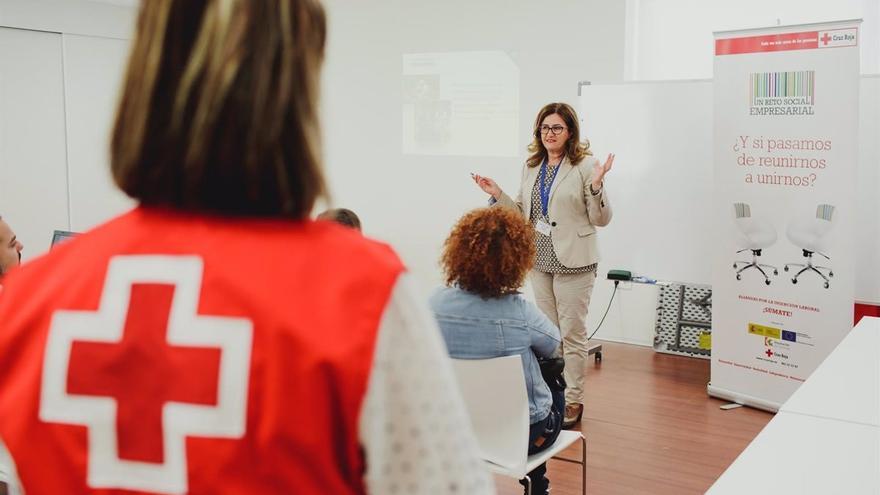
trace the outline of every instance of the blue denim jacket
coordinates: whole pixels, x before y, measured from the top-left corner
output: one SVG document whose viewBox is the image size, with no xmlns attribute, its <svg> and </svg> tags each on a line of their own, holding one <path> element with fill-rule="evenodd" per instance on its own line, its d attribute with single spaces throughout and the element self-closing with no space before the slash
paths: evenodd
<svg viewBox="0 0 880 495">
<path fill-rule="evenodd" d="M 560 344 L 560 331 L 537 307 L 519 295 L 509 295 L 496 298 L 484 299 L 477 295 L 458 288 L 442 288 L 435 292 L 430 299 L 430 306 L 437 320 L 451 357 L 463 359 L 480 359 L 521 354 L 529 403 L 530 423 L 535 423 L 546 418 L 549 413 L 552 402 L 551 393 L 541 374 L 536 356 L 547 357 L 553 356 Z"/>
</svg>

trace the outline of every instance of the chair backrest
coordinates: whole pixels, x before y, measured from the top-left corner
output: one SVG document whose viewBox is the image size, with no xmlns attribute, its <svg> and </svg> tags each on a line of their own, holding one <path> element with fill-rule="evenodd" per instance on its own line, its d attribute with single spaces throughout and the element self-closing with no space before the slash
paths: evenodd
<svg viewBox="0 0 880 495">
<path fill-rule="evenodd" d="M 775 228 L 770 222 L 765 219 L 752 217 L 749 203 L 733 203 L 735 216 L 736 227 L 742 235 L 737 242 L 739 246 L 754 250 L 766 248 L 774 244 L 777 239 L 777 233 Z"/>
<path fill-rule="evenodd" d="M 735 213 L 736 218 L 747 218 L 751 217 L 750 206 L 746 203 L 734 203 L 734 207 Z"/>
<path fill-rule="evenodd" d="M 827 252 L 828 247 L 825 241 L 827 235 L 833 227 L 832 220 L 835 208 L 833 205 L 825 204 L 820 204 L 816 206 L 815 217 L 807 217 L 805 216 L 794 219 L 788 226 L 787 233 L 789 240 L 797 247 L 810 252 Z"/>
<path fill-rule="evenodd" d="M 515 355 L 497 358 L 471 360 L 461 359 L 453 359 L 453 367 L 477 441 L 483 459 L 509 470 L 525 474 L 529 426 L 529 408 L 525 385 L 521 356 Z"/>
<path fill-rule="evenodd" d="M 825 204 L 821 204 L 817 206 L 816 214 L 816 218 L 831 222 L 832 218 L 835 207 L 832 205 Z"/>
</svg>

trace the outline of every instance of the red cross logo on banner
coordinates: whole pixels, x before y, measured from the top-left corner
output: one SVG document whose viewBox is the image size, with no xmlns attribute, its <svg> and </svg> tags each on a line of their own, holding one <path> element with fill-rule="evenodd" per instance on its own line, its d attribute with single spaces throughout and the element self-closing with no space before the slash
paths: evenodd
<svg viewBox="0 0 880 495">
<path fill-rule="evenodd" d="M 767 349 L 765 352 L 768 358 L 772 357 L 774 353 L 773 352 L 771 349 Z"/>
<path fill-rule="evenodd" d="M 188 492 L 185 437 L 238 438 L 244 435 L 252 333 L 252 321 L 240 318 L 197 315 L 203 268 L 202 258 L 190 256 L 127 256 L 111 259 L 98 311 L 58 311 L 53 315 L 44 358 L 40 413 L 42 421 L 86 426 L 88 430 L 88 463 L 87 482 L 90 488 L 114 488 L 173 494 Z"/>
<path fill-rule="evenodd" d="M 831 40 L 832 39 L 826 31 L 820 39 L 823 43 L 826 47 Z"/>
</svg>

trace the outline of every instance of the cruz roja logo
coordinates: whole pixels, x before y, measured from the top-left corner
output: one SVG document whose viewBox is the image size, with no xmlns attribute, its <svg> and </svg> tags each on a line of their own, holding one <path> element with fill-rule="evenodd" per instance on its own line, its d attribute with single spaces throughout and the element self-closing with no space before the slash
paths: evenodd
<svg viewBox="0 0 880 495">
<path fill-rule="evenodd" d="M 788 115 L 813 115 L 815 100 L 815 70 L 802 71 L 751 73 L 749 81 L 749 95 L 750 107 L 749 114 L 759 116 Z"/>
<path fill-rule="evenodd" d="M 785 360 L 789 359 L 788 355 L 781 351 L 780 347 L 788 347 L 784 343 L 765 337 L 764 345 L 766 346 L 766 350 L 764 352 L 768 359 L 774 357 Z"/>
</svg>

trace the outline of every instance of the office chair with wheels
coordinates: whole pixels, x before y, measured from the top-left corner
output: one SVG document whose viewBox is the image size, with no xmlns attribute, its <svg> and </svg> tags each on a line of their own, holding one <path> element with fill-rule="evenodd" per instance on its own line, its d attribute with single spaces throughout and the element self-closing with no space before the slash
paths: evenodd
<svg viewBox="0 0 880 495">
<path fill-rule="evenodd" d="M 791 267 L 802 267 L 791 279 L 793 284 L 797 283 L 800 275 L 806 272 L 813 272 L 819 275 L 824 281 L 823 285 L 826 289 L 830 287 L 830 278 L 834 276 L 831 267 L 817 266 L 813 264 L 813 255 L 817 254 L 830 261 L 830 257 L 822 252 L 827 250 L 824 242 L 833 225 L 832 220 L 835 207 L 827 204 L 819 204 L 816 209 L 816 213 L 814 217 L 798 219 L 790 223 L 787 229 L 787 236 L 791 242 L 802 250 L 807 263 L 788 263 L 783 267 L 787 273 Z"/>
<path fill-rule="evenodd" d="M 736 271 L 736 279 L 741 280 L 743 271 L 750 269 L 756 269 L 764 276 L 765 284 L 770 285 L 771 281 L 764 268 L 773 269 L 773 275 L 778 275 L 778 269 L 771 265 L 758 263 L 758 257 L 762 255 L 762 250 L 774 244 L 777 239 L 776 229 L 768 221 L 752 217 L 749 204 L 745 203 L 734 203 L 734 210 L 737 228 L 741 234 L 739 244 L 743 249 L 737 250 L 736 254 L 747 251 L 752 251 L 752 261 L 735 261 L 732 266 Z"/>
</svg>

